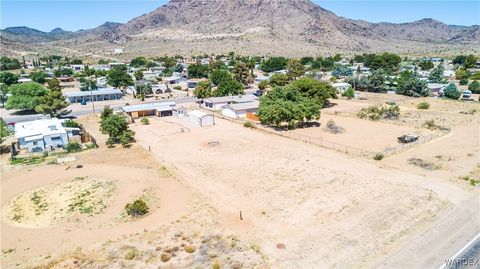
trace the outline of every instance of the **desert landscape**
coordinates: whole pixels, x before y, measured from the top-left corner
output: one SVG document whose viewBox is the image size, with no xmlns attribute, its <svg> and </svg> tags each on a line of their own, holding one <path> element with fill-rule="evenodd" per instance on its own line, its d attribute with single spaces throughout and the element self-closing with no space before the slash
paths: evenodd
<svg viewBox="0 0 480 269">
<path fill-rule="evenodd" d="M 429 99 L 432 106 L 428 113 L 420 112 L 415 108 L 420 99 L 402 98 L 396 101 L 403 111 L 399 119 L 372 122 L 355 116 L 362 107 L 388 101 L 388 95 L 369 93 L 368 100 L 335 100 L 335 105 L 322 111 L 320 126 L 294 130 L 306 135 L 322 137 L 326 140 L 379 150 L 392 144 L 399 132 L 413 131 L 421 135 L 434 131 L 422 127 L 422 122 L 434 119 L 451 130 L 429 142 L 398 152 L 379 161 L 326 148 L 314 143 L 281 136 L 261 128 L 245 128 L 241 124 L 216 117 L 214 127 L 193 128 L 180 118 L 150 118 L 150 125 L 132 124 L 137 142 L 129 148 L 108 148 L 102 145 L 106 138 L 98 130 L 98 118 L 93 115 L 79 119 L 99 141 L 100 148 L 73 154 L 75 160 L 62 164 L 40 164 L 16 166 L 2 164 L 2 268 L 90 268 L 95 267 L 122 268 L 193 268 L 313 268 L 319 265 L 329 268 L 373 268 L 413 238 L 429 229 L 455 208 L 472 199 L 478 199 L 478 191 L 465 178 L 479 181 L 479 158 L 478 115 L 461 113 L 478 109 L 478 104 Z M 152 210 L 140 219 L 132 219 L 124 214 L 123 206 L 138 197 L 144 197 Z M 345 133 L 336 135 L 324 130 L 327 121 L 334 119 Z M 389 130 L 377 134 L 378 144 L 369 139 L 379 127 Z M 88 193 L 88 204 L 78 201 L 82 194 Z M 348 132 L 355 132 L 357 139 L 352 140 Z M 420 159 L 422 163 L 410 162 L 412 158 Z"/>
</svg>

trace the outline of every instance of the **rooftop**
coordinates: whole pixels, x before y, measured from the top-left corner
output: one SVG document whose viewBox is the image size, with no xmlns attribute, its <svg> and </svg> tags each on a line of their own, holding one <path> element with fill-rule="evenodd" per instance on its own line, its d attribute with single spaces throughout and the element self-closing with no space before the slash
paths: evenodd
<svg viewBox="0 0 480 269">
<path fill-rule="evenodd" d="M 115 89 L 100 89 L 102 90 L 88 91 L 69 92 L 67 92 L 63 94 L 67 97 L 80 97 L 90 95 L 103 95 L 118 94 L 122 94 L 121 90 Z"/>
<path fill-rule="evenodd" d="M 170 109 L 174 106 L 176 105 L 175 102 L 170 101 L 166 101 L 164 102 L 160 102 L 143 104 L 126 106 L 123 106 L 122 109 L 125 112 L 132 112 L 150 110 L 156 110 L 163 111 L 167 108 Z"/>
<path fill-rule="evenodd" d="M 34 138 L 35 139 L 39 139 L 46 135 L 59 134 L 66 133 L 66 131 L 62 124 L 63 121 L 58 119 L 54 118 L 52 119 L 44 119 L 18 123 L 15 126 L 15 136 L 18 138 L 23 138 L 30 137 L 30 139 Z"/>
</svg>

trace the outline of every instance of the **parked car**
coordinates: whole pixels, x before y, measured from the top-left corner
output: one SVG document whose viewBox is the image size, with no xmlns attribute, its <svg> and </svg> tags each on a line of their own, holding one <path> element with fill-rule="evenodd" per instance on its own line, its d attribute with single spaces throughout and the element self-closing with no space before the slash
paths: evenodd
<svg viewBox="0 0 480 269">
<path fill-rule="evenodd" d="M 399 144 L 400 143 L 405 143 L 403 144 L 410 143 L 414 142 L 418 140 L 419 136 L 414 134 L 407 134 L 409 135 L 405 135 L 398 137 Z"/>
</svg>

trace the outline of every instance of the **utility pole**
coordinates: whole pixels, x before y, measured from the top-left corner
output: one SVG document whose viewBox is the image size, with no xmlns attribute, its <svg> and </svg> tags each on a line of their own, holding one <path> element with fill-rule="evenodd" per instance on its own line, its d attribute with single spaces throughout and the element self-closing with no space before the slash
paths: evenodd
<svg viewBox="0 0 480 269">
<path fill-rule="evenodd" d="M 93 90 L 90 83 L 92 83 L 91 80 L 90 82 L 86 82 L 90 84 L 88 85 L 91 95 L 91 100 L 93 109 L 93 113 L 96 114 L 94 102 L 93 95 Z"/>
</svg>

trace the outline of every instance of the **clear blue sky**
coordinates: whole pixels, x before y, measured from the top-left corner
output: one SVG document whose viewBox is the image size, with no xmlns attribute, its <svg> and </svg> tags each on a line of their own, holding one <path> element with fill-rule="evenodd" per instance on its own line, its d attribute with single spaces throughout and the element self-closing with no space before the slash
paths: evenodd
<svg viewBox="0 0 480 269">
<path fill-rule="evenodd" d="M 107 21 L 120 22 L 124 23 L 133 18 L 153 10 L 167 2 L 167 0 L 102 0 L 98 1 L 86 0 L 55 0 L 51 1 L 37 0 L 0 0 L 1 17 L 0 28 L 15 26 L 26 26 L 45 31 L 49 31 L 57 26 L 67 30 L 74 30 L 93 28 Z M 480 0 L 410 0 L 406 1 L 390 0 L 313 0 L 319 5 L 341 16 L 353 19 L 361 19 L 373 22 L 407 22 L 425 18 L 433 18 L 449 24 L 466 25 L 480 24 Z"/>
</svg>

